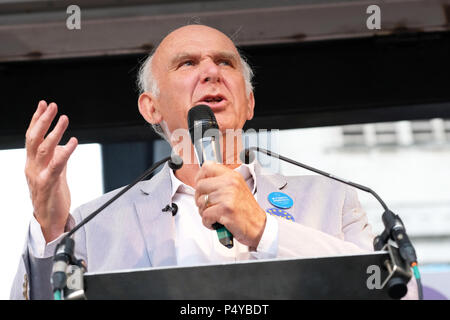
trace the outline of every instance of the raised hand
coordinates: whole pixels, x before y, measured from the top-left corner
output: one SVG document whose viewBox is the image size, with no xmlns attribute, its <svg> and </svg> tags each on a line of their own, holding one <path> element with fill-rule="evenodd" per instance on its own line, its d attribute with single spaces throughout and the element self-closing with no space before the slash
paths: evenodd
<svg viewBox="0 0 450 320">
<path fill-rule="evenodd" d="M 45 239 L 47 243 L 53 240 L 63 233 L 69 213 L 71 201 L 69 188 L 67 182 L 66 175 L 67 161 L 75 149 L 78 143 L 77 139 L 73 137 L 63 146 L 58 145 L 69 123 L 68 116 L 62 115 L 59 119 L 53 130 L 46 136 L 51 124 L 57 113 L 57 105 L 53 103 L 48 104 L 44 101 L 40 101 L 31 121 L 26 133 L 26 149 L 27 155 L 26 160 L 25 173 L 34 210 L 34 216 L 40 224 Z"/>
</svg>

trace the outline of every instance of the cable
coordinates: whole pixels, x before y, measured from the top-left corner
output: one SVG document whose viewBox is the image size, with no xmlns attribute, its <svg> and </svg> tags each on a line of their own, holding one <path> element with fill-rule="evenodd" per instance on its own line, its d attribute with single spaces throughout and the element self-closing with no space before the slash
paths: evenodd
<svg viewBox="0 0 450 320">
<path fill-rule="evenodd" d="M 56 290 L 55 292 L 54 290 L 54 300 L 62 300 L 61 298 L 62 294 L 61 296 L 61 292 L 60 290 Z"/>
<path fill-rule="evenodd" d="M 413 262 L 411 265 L 418 288 L 419 300 L 423 300 L 423 287 L 421 282 L 421 278 L 417 262 Z"/>
<path fill-rule="evenodd" d="M 242 150 L 248 152 L 253 150 L 264 153 L 272 157 L 278 158 L 284 161 L 303 168 L 307 170 L 312 171 L 319 174 L 327 177 L 334 180 L 344 183 L 371 194 L 375 197 L 384 209 L 385 211 L 389 210 L 387 206 L 381 198 L 376 192 L 371 189 L 367 187 L 336 176 L 332 174 L 326 172 L 296 161 L 285 157 L 269 150 L 264 149 L 259 147 L 252 147 Z"/>
<path fill-rule="evenodd" d="M 139 177 L 133 182 L 128 185 L 119 192 L 113 197 L 92 213 L 88 216 L 80 223 L 73 228 L 65 237 L 69 237 L 73 234 L 80 228 L 87 223 L 92 219 L 99 213 L 107 207 L 118 198 L 121 196 L 139 182 L 146 178 L 148 176 L 158 167 L 163 163 L 171 159 L 171 157 L 167 157 L 157 162 L 147 170 Z"/>
</svg>

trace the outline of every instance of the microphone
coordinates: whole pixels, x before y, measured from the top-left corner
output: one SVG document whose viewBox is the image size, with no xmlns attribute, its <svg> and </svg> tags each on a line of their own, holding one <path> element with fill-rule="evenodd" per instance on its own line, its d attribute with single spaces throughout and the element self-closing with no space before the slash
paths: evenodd
<svg viewBox="0 0 450 320">
<path fill-rule="evenodd" d="M 277 158 L 329 178 L 351 186 L 371 194 L 375 197 L 385 210 L 382 216 L 382 219 L 385 229 L 380 236 L 375 237 L 373 245 L 375 250 L 381 250 L 388 241 L 390 239 L 394 240 L 398 246 L 400 255 L 405 262 L 414 270 L 414 274 L 419 288 L 419 299 L 422 294 L 422 289 L 416 253 L 414 248 L 407 234 L 403 223 L 399 216 L 394 214 L 387 206 L 377 193 L 371 189 L 362 185 L 338 177 L 331 174 L 290 159 L 265 149 L 257 147 L 250 147 L 242 150 L 240 154 L 240 158 L 242 162 L 248 164 L 254 160 L 254 155 L 253 150 L 260 152 L 272 157 Z M 407 293 L 406 283 L 402 280 L 397 279 L 389 289 L 389 294 L 395 298 L 401 298 Z"/>
<path fill-rule="evenodd" d="M 66 287 L 68 277 L 66 272 L 68 265 L 72 264 L 75 260 L 74 255 L 74 251 L 75 243 L 73 239 L 69 237 L 64 237 L 58 245 L 54 255 L 51 279 L 55 300 L 59 300 L 62 298 L 61 294 L 62 290 Z"/>
<path fill-rule="evenodd" d="M 53 288 L 53 292 L 55 300 L 61 300 L 64 295 L 63 291 L 66 286 L 67 278 L 66 270 L 69 265 L 84 265 L 84 261 L 76 260 L 74 254 L 75 243 L 73 239 L 70 238 L 73 234 L 121 196 L 139 182 L 145 179 L 156 170 L 159 166 L 167 161 L 170 168 L 174 170 L 180 169 L 183 164 L 181 157 L 173 153 L 172 155 L 157 162 L 153 165 L 134 181 L 124 188 L 113 197 L 96 210 L 90 214 L 72 229 L 59 243 L 56 247 L 53 262 L 51 281 Z"/>
<path fill-rule="evenodd" d="M 178 206 L 174 203 L 171 204 L 173 205 L 168 204 L 167 206 L 166 204 L 166 207 L 162 209 L 162 212 L 166 212 L 170 211 L 172 214 L 172 216 L 175 216 L 178 210 Z"/>
<path fill-rule="evenodd" d="M 218 163 L 222 163 L 222 154 L 220 148 L 220 134 L 219 127 L 213 112 L 209 106 L 205 105 L 197 105 L 190 109 L 188 113 L 188 126 L 191 139 L 200 168 L 205 161 L 212 161 Z M 229 249 L 233 247 L 233 235 L 220 223 L 216 222 L 212 226 L 217 232 L 220 243 Z"/>
</svg>

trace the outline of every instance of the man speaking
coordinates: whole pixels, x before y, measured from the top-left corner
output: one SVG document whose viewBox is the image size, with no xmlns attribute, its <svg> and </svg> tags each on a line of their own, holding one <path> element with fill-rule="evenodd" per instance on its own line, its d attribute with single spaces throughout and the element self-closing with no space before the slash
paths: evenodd
<svg viewBox="0 0 450 320">
<path fill-rule="evenodd" d="M 203 25 L 190 25 L 179 28 L 167 35 L 141 68 L 139 81 L 141 88 L 138 104 L 140 113 L 174 148 L 181 143 L 173 133 L 181 129 L 188 130 L 188 113 L 193 107 L 201 104 L 209 106 L 214 113 L 223 136 L 223 164 L 206 162 L 200 167 L 190 159 L 191 152 L 180 152 L 185 164 L 175 172 L 166 166 L 151 179 L 137 184 L 98 216 L 75 233 L 76 257 L 85 260 L 90 272 L 106 271 L 176 265 L 190 265 L 252 259 L 290 257 L 312 257 L 345 254 L 360 254 L 372 251 L 373 234 L 354 190 L 343 184 L 315 176 L 290 177 L 264 173 L 256 160 L 249 164 L 241 164 L 238 157 L 242 147 L 226 148 L 226 130 L 241 130 L 245 122 L 253 117 L 255 102 L 251 82 L 252 72 L 230 39 L 218 30 Z M 66 164 L 77 145 L 77 138 L 71 138 L 64 147 L 58 144 L 68 125 L 68 116 L 61 116 L 53 130 L 47 134 L 51 124 L 57 113 L 57 104 L 40 101 L 26 133 L 27 158 L 25 171 L 34 210 L 26 244 L 11 293 L 11 298 L 52 299 L 50 276 L 55 247 L 67 231 L 120 191 L 115 190 L 70 212 L 70 194 L 66 179 Z M 230 249 L 221 244 L 213 227 L 216 222 L 222 224 L 234 237 L 234 246 Z M 161 210 L 172 202 L 178 205 L 178 212 L 174 216 Z M 274 193 L 285 196 L 282 210 Z M 285 215 L 275 215 L 280 209 Z"/>
</svg>

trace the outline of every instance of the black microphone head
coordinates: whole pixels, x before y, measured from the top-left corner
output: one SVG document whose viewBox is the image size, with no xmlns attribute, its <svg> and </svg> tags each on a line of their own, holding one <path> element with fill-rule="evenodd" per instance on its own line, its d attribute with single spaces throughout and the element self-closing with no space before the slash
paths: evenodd
<svg viewBox="0 0 450 320">
<path fill-rule="evenodd" d="M 245 149 L 243 149 L 240 153 L 240 159 L 242 163 L 248 164 L 253 162 L 255 158 L 255 153 L 251 150 L 247 148 Z"/>
<path fill-rule="evenodd" d="M 203 137 L 206 131 L 210 129 L 219 129 L 218 123 L 212 110 L 209 106 L 205 105 L 197 105 L 190 109 L 188 113 L 188 127 L 191 138 L 192 143 L 194 143 L 194 137 L 198 139 Z"/>
<path fill-rule="evenodd" d="M 178 155 L 174 153 L 172 153 L 171 158 L 168 162 L 169 167 L 174 170 L 178 170 L 179 169 L 183 166 L 183 162 L 182 158 Z"/>
</svg>

